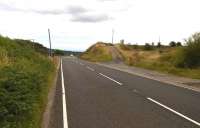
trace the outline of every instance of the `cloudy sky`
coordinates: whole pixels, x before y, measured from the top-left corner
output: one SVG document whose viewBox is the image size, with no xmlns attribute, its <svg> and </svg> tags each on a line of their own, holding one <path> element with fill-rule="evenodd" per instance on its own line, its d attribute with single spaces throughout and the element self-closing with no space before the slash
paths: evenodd
<svg viewBox="0 0 200 128">
<path fill-rule="evenodd" d="M 47 29 L 50 28 L 52 36 L 52 47 L 55 48 L 69 50 L 75 50 L 82 51 L 89 47 L 92 44 L 99 41 L 111 42 L 112 28 L 115 30 L 114 39 L 115 42 L 119 42 L 120 39 L 124 39 L 128 43 L 134 43 L 143 44 L 146 42 L 158 42 L 159 36 L 160 36 L 162 42 L 166 43 L 173 40 L 176 41 L 182 41 L 193 33 L 200 31 L 200 15 L 199 17 L 200 9 L 200 0 L 0 0 L 0 34 L 4 36 L 8 36 L 12 38 L 34 39 L 36 41 L 41 43 L 46 46 L 48 46 L 48 36 Z"/>
</svg>

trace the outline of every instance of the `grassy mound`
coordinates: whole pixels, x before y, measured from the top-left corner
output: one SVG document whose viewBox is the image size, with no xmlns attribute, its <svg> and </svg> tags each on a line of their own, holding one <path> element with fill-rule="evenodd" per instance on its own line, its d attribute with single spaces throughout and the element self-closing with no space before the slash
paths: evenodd
<svg viewBox="0 0 200 128">
<path fill-rule="evenodd" d="M 110 44 L 107 44 L 99 42 L 99 43 L 96 44 L 92 46 L 88 49 L 81 55 L 80 54 L 80 58 L 91 61 L 96 62 L 103 62 L 110 61 L 112 60 L 112 56 L 109 51 L 108 46 Z"/>
<path fill-rule="evenodd" d="M 36 45 L 33 49 L 33 45 L 30 41 L 20 40 L 13 40 L 0 36 L 0 124 L 1 128 L 40 128 L 41 115 L 44 107 L 45 101 L 48 91 L 49 83 L 53 77 L 54 69 L 54 65 L 50 59 L 46 55 L 46 49 L 40 45 Z"/>
</svg>

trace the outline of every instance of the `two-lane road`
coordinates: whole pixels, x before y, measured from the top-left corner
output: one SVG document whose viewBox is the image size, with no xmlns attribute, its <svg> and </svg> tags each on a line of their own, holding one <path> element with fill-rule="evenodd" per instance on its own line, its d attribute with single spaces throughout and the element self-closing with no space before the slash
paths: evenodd
<svg viewBox="0 0 200 128">
<path fill-rule="evenodd" d="M 63 58 L 59 75 L 54 103 L 50 128 L 127 128 L 196 128 L 200 127 L 200 93 L 166 84 L 152 80 L 133 75 L 123 72 L 107 68 L 75 58 Z"/>
</svg>

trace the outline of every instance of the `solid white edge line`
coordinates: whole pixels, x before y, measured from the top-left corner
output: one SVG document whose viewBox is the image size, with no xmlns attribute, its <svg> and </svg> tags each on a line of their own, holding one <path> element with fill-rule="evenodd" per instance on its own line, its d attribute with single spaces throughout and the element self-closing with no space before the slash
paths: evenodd
<svg viewBox="0 0 200 128">
<path fill-rule="evenodd" d="M 88 66 L 85 68 L 87 68 L 92 71 L 96 71 L 94 69 Z"/>
<path fill-rule="evenodd" d="M 200 123 L 182 114 L 172 109 L 167 106 L 166 106 L 151 98 L 147 97 L 147 99 L 160 106 L 168 110 L 181 117 L 199 126 L 200 126 Z"/>
<path fill-rule="evenodd" d="M 62 86 L 62 95 L 63 109 L 63 128 L 68 128 L 67 114 L 66 105 L 66 100 L 65 91 L 64 82 L 63 71 L 62 62 L 62 58 L 61 61 L 61 78 L 62 84 L 61 82 Z"/>
<path fill-rule="evenodd" d="M 112 81 L 120 85 L 124 85 L 123 84 L 107 76 L 101 73 L 99 73 L 99 74 Z"/>
</svg>

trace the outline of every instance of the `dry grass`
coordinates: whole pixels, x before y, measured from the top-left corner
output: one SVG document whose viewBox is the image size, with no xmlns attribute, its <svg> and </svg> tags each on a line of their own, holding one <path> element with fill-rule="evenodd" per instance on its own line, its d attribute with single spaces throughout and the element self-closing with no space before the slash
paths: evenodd
<svg viewBox="0 0 200 128">
<path fill-rule="evenodd" d="M 176 75 L 181 76 L 192 78 L 200 79 L 200 69 L 179 68 L 175 67 L 173 63 L 173 58 L 175 55 L 177 51 L 177 49 L 175 48 L 170 48 L 158 49 L 147 51 L 146 51 L 139 49 L 127 50 L 123 50 L 119 47 L 117 46 L 118 49 L 122 54 L 125 58 L 125 63 L 129 65 L 145 68 L 158 71 L 161 72 L 172 74 Z"/>
<path fill-rule="evenodd" d="M 98 43 L 96 44 L 90 48 L 85 53 L 80 56 L 80 58 L 91 61 L 96 62 L 101 62 L 110 61 L 112 60 L 112 56 L 109 51 L 109 49 L 105 44 L 101 43 Z"/>
</svg>

